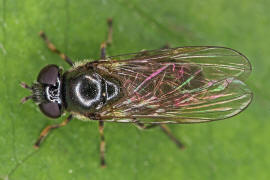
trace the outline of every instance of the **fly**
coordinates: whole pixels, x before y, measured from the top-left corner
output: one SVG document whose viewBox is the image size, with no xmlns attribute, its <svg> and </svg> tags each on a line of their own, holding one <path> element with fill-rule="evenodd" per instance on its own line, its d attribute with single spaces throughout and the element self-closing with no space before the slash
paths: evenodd
<svg viewBox="0 0 270 180">
<path fill-rule="evenodd" d="M 23 103 L 29 99 L 33 100 L 39 107 L 42 113 L 49 118 L 59 118 L 65 111 L 70 114 L 62 123 L 48 126 L 43 130 L 35 144 L 35 148 L 39 148 L 41 143 L 51 130 L 67 125 L 74 118 L 86 121 L 95 120 L 99 122 L 99 130 L 101 137 L 100 150 L 101 166 L 106 167 L 104 152 L 105 154 L 104 122 L 124 122 L 131 123 L 144 130 L 158 125 L 175 143 L 180 148 L 185 147 L 171 132 L 165 124 L 172 123 L 192 123 L 207 122 L 224 119 L 234 116 L 241 112 L 252 102 L 252 92 L 244 82 L 251 72 L 251 65 L 244 55 L 230 48 L 211 46 L 197 46 L 160 49 L 110 57 L 106 57 L 105 49 L 112 41 L 112 20 L 108 19 L 109 28 L 108 39 L 101 46 L 101 56 L 100 60 L 75 63 L 67 56 L 59 51 L 48 39 L 44 32 L 40 33 L 41 38 L 45 41 L 49 49 L 57 54 L 72 67 L 66 71 L 56 65 L 48 65 L 41 70 L 36 81 L 30 86 L 25 83 L 21 83 L 22 87 L 30 90 L 33 94 L 22 99 Z"/>
</svg>

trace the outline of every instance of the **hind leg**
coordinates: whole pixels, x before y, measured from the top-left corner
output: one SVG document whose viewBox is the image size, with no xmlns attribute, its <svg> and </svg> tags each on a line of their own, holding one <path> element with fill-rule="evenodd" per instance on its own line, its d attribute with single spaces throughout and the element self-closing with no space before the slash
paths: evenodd
<svg viewBox="0 0 270 180">
<path fill-rule="evenodd" d="M 183 149 L 185 147 L 183 143 L 174 136 L 168 126 L 164 124 L 150 124 L 146 125 L 142 123 L 138 122 L 134 123 L 134 125 L 140 129 L 148 129 L 159 126 L 166 135 L 181 149 Z"/>
</svg>

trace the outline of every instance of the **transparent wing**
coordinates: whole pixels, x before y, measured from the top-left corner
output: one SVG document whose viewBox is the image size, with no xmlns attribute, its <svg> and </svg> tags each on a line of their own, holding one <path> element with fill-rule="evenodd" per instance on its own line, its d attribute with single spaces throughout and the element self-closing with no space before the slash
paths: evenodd
<svg viewBox="0 0 270 180">
<path fill-rule="evenodd" d="M 106 121 L 131 122 L 138 120 L 145 123 L 191 123 L 217 120 L 227 118 L 236 115 L 248 106 L 252 98 L 252 93 L 245 84 L 244 82 L 251 72 L 251 65 L 245 56 L 238 52 L 229 48 L 217 47 L 180 47 L 180 48 L 145 51 L 139 53 L 110 57 L 107 61 L 103 61 L 98 67 L 102 71 L 118 78 L 121 82 L 123 87 L 124 97 L 109 108 L 105 108 L 101 113 L 101 117 Z"/>
</svg>

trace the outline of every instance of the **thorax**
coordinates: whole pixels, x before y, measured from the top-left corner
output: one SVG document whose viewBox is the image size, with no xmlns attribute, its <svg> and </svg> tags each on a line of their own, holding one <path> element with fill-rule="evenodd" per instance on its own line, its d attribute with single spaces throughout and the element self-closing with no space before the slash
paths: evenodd
<svg viewBox="0 0 270 180">
<path fill-rule="evenodd" d="M 104 108 L 120 99 L 122 92 L 121 85 L 120 81 L 116 78 L 105 74 L 99 71 L 94 71 L 94 68 L 88 68 L 83 67 L 79 68 L 73 69 L 64 73 L 63 78 L 63 98 L 65 103 L 65 107 L 67 111 L 76 113 L 87 117 L 87 114 L 96 113 L 100 112 Z"/>
</svg>

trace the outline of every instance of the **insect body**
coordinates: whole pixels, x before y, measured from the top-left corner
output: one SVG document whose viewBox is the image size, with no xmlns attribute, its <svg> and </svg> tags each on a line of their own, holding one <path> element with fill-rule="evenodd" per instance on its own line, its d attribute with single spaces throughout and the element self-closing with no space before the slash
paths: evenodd
<svg viewBox="0 0 270 180">
<path fill-rule="evenodd" d="M 55 48 L 47 38 L 43 32 L 41 35 L 46 42 L 51 50 L 57 53 L 67 62 L 73 65 L 71 69 L 64 71 L 56 65 L 49 65 L 42 69 L 39 74 L 37 80 L 31 87 L 23 83 L 22 86 L 31 90 L 32 95 L 23 99 L 23 101 L 32 98 L 39 106 L 41 111 L 47 116 L 51 118 L 58 118 L 65 110 L 71 114 L 63 123 L 45 128 L 35 145 L 37 148 L 51 129 L 66 125 L 74 116 L 83 120 L 97 120 L 99 124 L 102 142 L 100 146 L 101 154 L 101 165 L 105 167 L 105 161 L 104 157 L 105 145 L 103 131 L 103 123 L 108 121 L 133 123 L 143 128 L 147 128 L 156 125 L 161 125 L 161 127 L 180 148 L 184 146 L 172 135 L 167 127 L 162 124 L 169 123 L 191 123 L 212 121 L 231 117 L 237 114 L 247 107 L 251 101 L 252 97 L 252 93 L 244 82 L 251 72 L 251 65 L 245 56 L 234 50 L 227 48 L 210 46 L 188 47 L 170 48 L 151 51 L 143 51 L 138 53 L 109 57 L 105 58 L 105 48 L 106 42 L 101 49 L 101 60 L 92 62 L 87 61 L 75 64 L 65 55 Z M 146 126 L 143 124 L 151 124 Z"/>
</svg>

